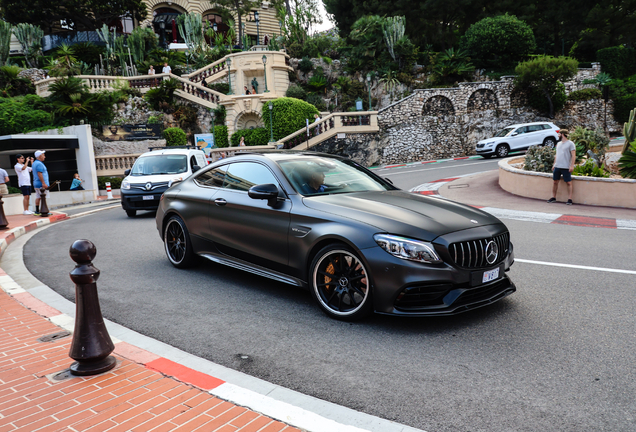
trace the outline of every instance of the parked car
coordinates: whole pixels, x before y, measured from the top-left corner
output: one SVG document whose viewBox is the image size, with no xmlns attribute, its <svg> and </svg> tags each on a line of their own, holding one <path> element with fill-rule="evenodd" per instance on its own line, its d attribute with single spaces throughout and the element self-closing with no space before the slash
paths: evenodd
<svg viewBox="0 0 636 432">
<path fill-rule="evenodd" d="M 506 273 L 514 261 L 513 249 L 508 228 L 495 217 L 478 209 L 444 199 L 405 192 L 358 164 L 347 159 L 318 153 L 274 152 L 247 154 L 216 162 L 164 192 L 156 216 L 156 226 L 163 241 L 168 260 L 176 267 L 183 268 L 195 264 L 197 256 L 285 283 L 308 288 L 321 309 L 330 317 L 346 320 L 358 319 L 372 312 L 409 316 L 450 315 L 492 304 L 517 290 Z"/>
<path fill-rule="evenodd" d="M 132 169 L 124 171 L 126 176 L 122 182 L 120 191 L 122 207 L 129 217 L 135 217 L 137 210 L 148 210 L 153 211 L 157 209 L 161 196 L 172 183 L 184 180 L 202 167 L 206 166 L 207 162 L 204 152 L 193 147 L 189 148 L 170 148 L 166 147 L 150 151 L 141 155 L 135 162 Z"/>
<path fill-rule="evenodd" d="M 558 138 L 559 128 L 552 123 L 546 122 L 534 122 L 536 123 L 519 124 L 508 126 L 496 133 L 493 137 L 479 141 L 476 146 L 476 153 L 486 158 L 491 158 L 492 156 L 505 157 L 512 151 L 525 150 L 534 145 L 541 145 L 555 148 Z"/>
</svg>

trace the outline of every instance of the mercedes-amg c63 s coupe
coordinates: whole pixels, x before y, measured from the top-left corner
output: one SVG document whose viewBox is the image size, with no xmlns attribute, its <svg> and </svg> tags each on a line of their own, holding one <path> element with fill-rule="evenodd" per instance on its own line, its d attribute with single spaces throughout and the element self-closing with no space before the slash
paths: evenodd
<svg viewBox="0 0 636 432">
<path fill-rule="evenodd" d="M 162 196 L 156 216 L 156 224 L 163 241 L 168 259 L 176 267 L 182 268 L 195 264 L 199 257 L 286 283 L 308 288 L 321 309 L 332 318 L 354 321 L 373 312 L 406 316 L 450 315 L 492 304 L 517 290 L 506 273 L 514 261 L 513 247 L 508 229 L 500 220 L 478 209 L 437 197 L 420 195 L 401 190 L 371 171 L 348 159 L 319 153 L 274 152 L 248 153 L 220 160 L 202 169 L 183 181 L 172 185 Z"/>
</svg>

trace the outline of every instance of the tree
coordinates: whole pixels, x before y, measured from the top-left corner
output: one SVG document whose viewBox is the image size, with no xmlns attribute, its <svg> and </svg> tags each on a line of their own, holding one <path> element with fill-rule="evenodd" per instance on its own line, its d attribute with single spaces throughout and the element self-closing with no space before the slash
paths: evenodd
<svg viewBox="0 0 636 432">
<path fill-rule="evenodd" d="M 273 105 L 272 113 L 273 133 L 275 141 L 285 137 L 304 127 L 306 123 L 306 119 L 313 119 L 315 114 L 320 114 L 316 107 L 304 101 L 292 98 L 285 97 L 276 99 L 271 102 Z M 262 113 L 262 117 L 264 121 L 264 127 L 268 132 L 270 128 L 269 108 L 267 104 L 263 104 Z"/>
<path fill-rule="evenodd" d="M 94 30 L 121 17 L 130 17 L 139 21 L 145 20 L 147 14 L 146 5 L 142 0 L 64 0 L 60 1 L 38 0 L 31 0 L 27 2 L 20 0 L 0 0 L 0 8 L 4 13 L 4 20 L 12 24 L 25 23 L 40 26 L 46 33 L 50 33 L 54 24 L 64 21 L 69 28 L 78 31 Z"/>
<path fill-rule="evenodd" d="M 212 4 L 225 10 L 226 13 L 236 17 L 238 21 L 238 26 L 239 32 L 238 39 L 241 43 L 243 39 L 242 17 L 249 14 L 252 10 L 257 8 L 260 4 L 260 1 L 256 0 L 214 0 Z"/>
<path fill-rule="evenodd" d="M 460 46 L 471 54 L 471 59 L 478 68 L 493 68 L 499 70 L 505 70 L 511 68 L 534 51 L 536 47 L 535 39 L 530 26 L 512 15 L 505 14 L 500 16 L 484 18 L 471 26 L 461 39 Z"/>
<path fill-rule="evenodd" d="M 522 87 L 539 90 L 547 100 L 549 108 L 549 117 L 554 119 L 554 111 L 553 96 L 558 89 L 558 83 L 567 81 L 575 76 L 578 70 L 578 61 L 569 57 L 540 56 L 528 61 L 521 63 L 516 67 L 515 71 L 517 75 L 517 83 Z"/>
</svg>

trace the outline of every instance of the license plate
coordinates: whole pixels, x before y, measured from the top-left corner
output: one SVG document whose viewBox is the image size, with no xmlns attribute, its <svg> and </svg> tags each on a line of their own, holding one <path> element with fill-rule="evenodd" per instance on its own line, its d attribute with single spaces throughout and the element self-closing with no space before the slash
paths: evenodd
<svg viewBox="0 0 636 432">
<path fill-rule="evenodd" d="M 499 276 L 499 268 L 497 268 L 492 270 L 484 272 L 482 280 L 482 283 L 484 283 L 492 281 L 498 278 Z"/>
<path fill-rule="evenodd" d="M 154 196 L 143 196 L 143 200 L 154 200 Z"/>
</svg>

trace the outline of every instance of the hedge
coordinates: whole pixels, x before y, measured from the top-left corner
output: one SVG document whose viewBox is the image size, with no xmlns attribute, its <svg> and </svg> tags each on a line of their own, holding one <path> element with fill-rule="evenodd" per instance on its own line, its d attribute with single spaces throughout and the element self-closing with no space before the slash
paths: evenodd
<svg viewBox="0 0 636 432">
<path fill-rule="evenodd" d="M 228 147 L 229 144 L 228 139 L 228 131 L 227 126 L 221 125 L 219 126 L 215 126 L 214 129 L 215 144 L 217 148 L 221 148 Z"/>
<path fill-rule="evenodd" d="M 172 127 L 164 130 L 163 135 L 166 140 L 166 146 L 183 146 L 187 145 L 187 140 L 186 133 L 181 129 L 177 127 Z"/>
<path fill-rule="evenodd" d="M 601 63 L 601 69 L 615 79 L 623 79 L 635 73 L 636 73 L 636 51 L 634 48 L 621 46 L 616 46 L 597 50 L 597 61 Z"/>
<path fill-rule="evenodd" d="M 595 88 L 585 88 L 580 90 L 572 91 L 568 96 L 568 100 L 575 101 L 585 101 L 593 99 L 598 99 L 602 98 L 602 93 L 599 89 Z"/>
<path fill-rule="evenodd" d="M 245 142 L 246 146 L 256 146 L 267 145 L 269 141 L 270 135 L 269 130 L 264 128 L 255 128 L 251 129 L 239 130 L 234 133 L 231 138 L 232 146 L 238 146 L 240 141 L 240 137 L 245 137 Z"/>
<path fill-rule="evenodd" d="M 314 114 L 320 114 L 316 107 L 304 101 L 298 99 L 285 97 L 273 100 L 272 118 L 273 124 L 273 135 L 275 141 L 285 137 L 305 127 L 307 118 L 311 124 L 314 120 Z M 264 121 L 264 127 L 267 132 L 270 128 L 270 116 L 268 104 L 264 104 L 262 108 L 262 117 Z"/>
<path fill-rule="evenodd" d="M 121 185 L 121 183 L 123 179 L 119 177 L 99 177 L 97 178 L 98 182 L 98 187 L 101 191 L 106 189 L 106 184 L 104 183 L 110 182 L 111 184 L 111 189 L 120 189 Z"/>
</svg>

